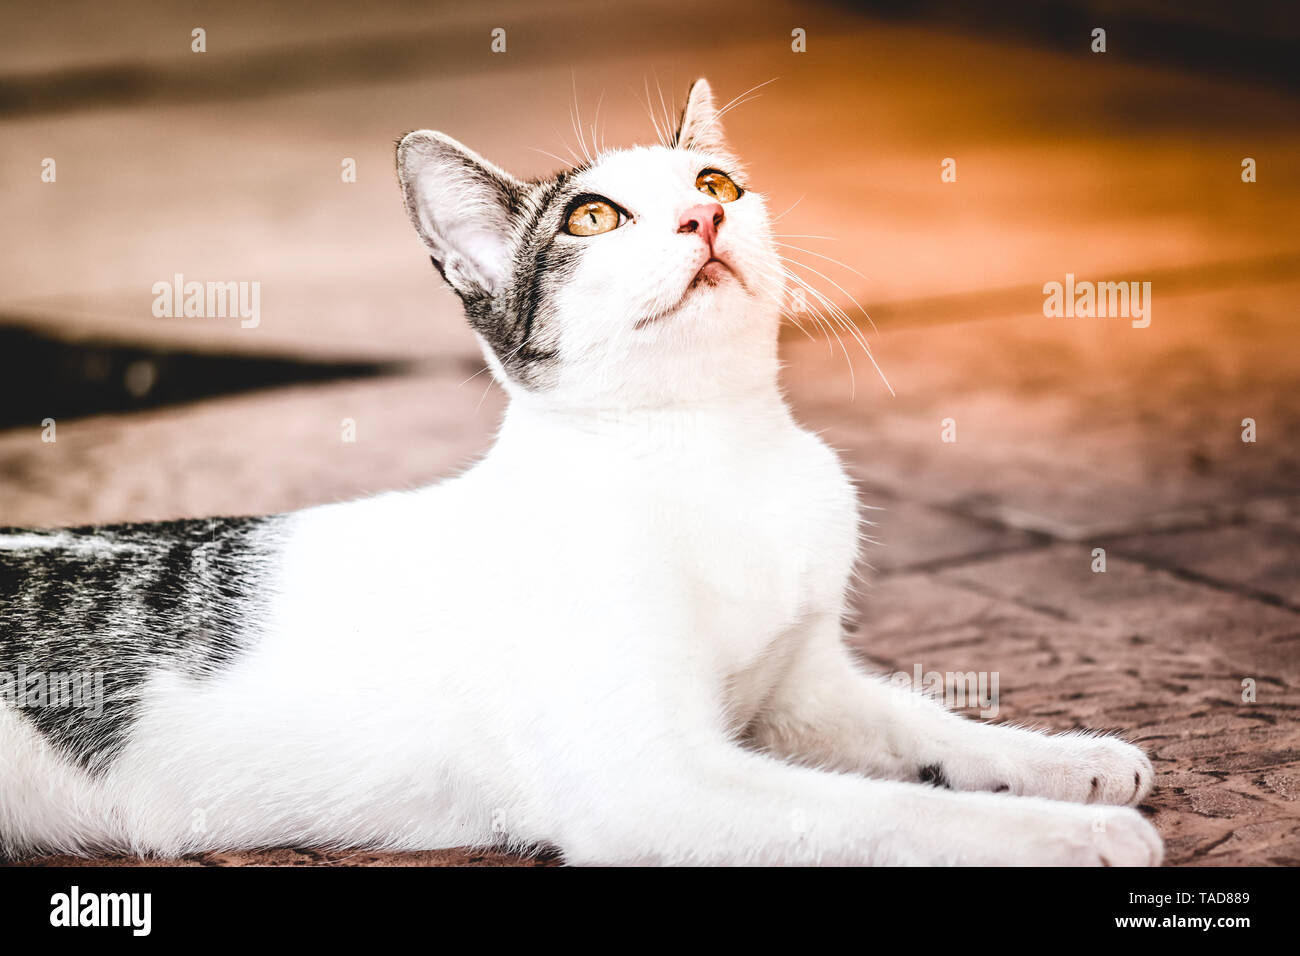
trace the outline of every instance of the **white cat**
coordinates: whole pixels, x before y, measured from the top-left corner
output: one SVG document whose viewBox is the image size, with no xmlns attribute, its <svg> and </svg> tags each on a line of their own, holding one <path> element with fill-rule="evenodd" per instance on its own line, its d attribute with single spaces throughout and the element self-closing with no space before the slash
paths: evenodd
<svg viewBox="0 0 1300 956">
<path fill-rule="evenodd" d="M 782 286 L 767 209 L 726 147 L 708 84 L 696 82 L 672 144 L 610 152 L 550 180 L 522 183 L 438 132 L 411 132 L 398 145 L 397 165 L 411 218 L 441 273 L 458 294 L 511 403 L 491 453 L 465 474 L 433 487 L 273 517 L 0 535 L 0 671 L 94 670 L 108 677 L 102 716 L 0 696 L 0 844 L 9 851 L 114 849 L 169 855 L 207 849 L 294 844 L 426 848 L 472 845 L 553 846 L 577 864 L 1159 864 L 1161 838 L 1133 807 L 1150 791 L 1154 770 L 1141 750 L 1108 736 L 1043 734 L 975 722 L 860 671 L 842 642 L 841 622 L 859 541 L 856 493 L 832 450 L 794 422 L 778 388 L 777 337 Z"/>
</svg>

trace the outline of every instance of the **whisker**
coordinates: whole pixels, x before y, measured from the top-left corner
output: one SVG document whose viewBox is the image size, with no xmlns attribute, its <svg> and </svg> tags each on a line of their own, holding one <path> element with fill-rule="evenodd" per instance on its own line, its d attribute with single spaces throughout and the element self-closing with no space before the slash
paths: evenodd
<svg viewBox="0 0 1300 956">
<path fill-rule="evenodd" d="M 593 160 L 588 150 L 582 130 L 576 83 L 576 72 L 571 69 L 571 80 L 573 96 L 573 100 L 570 112 L 571 123 L 579 145 L 587 164 L 591 165 Z"/>
<path fill-rule="evenodd" d="M 802 277 L 782 267 L 783 273 L 792 281 L 811 295 L 818 306 L 826 310 L 834 320 L 836 324 L 850 331 L 854 336 L 855 340 L 863 344 L 860 339 L 861 331 L 857 329 L 854 335 L 855 326 L 847 321 L 842 310 L 819 290 L 814 287 Z"/>
<path fill-rule="evenodd" d="M 772 218 L 771 222 L 777 222 L 796 208 L 806 196 L 806 193 L 798 198 L 793 204 L 780 214 Z"/>
<path fill-rule="evenodd" d="M 862 313 L 868 320 L 871 325 L 873 330 L 878 332 L 874 322 L 865 309 L 846 289 L 833 279 L 815 268 L 804 263 L 793 260 L 786 260 L 809 270 L 832 284 L 851 301 Z"/>
<path fill-rule="evenodd" d="M 773 77 L 768 80 L 754 86 L 735 97 L 721 108 L 718 112 L 722 112 L 733 106 L 740 99 L 772 83 L 777 81 L 780 77 Z"/>
<path fill-rule="evenodd" d="M 761 96 L 757 91 L 776 81 L 780 77 L 775 77 L 754 86 L 735 97 L 727 103 L 715 110 L 714 121 L 718 121 L 729 112 Z"/>
<path fill-rule="evenodd" d="M 782 313 L 783 318 L 787 319 L 801 332 L 812 341 L 816 341 L 812 335 L 798 320 L 794 315 L 793 310 L 783 310 Z"/>
<path fill-rule="evenodd" d="M 480 397 L 475 409 L 475 414 L 477 414 L 490 391 L 494 380 L 490 378 L 489 379 Z"/>
<path fill-rule="evenodd" d="M 665 129 L 669 131 L 669 137 L 672 137 L 673 123 L 672 116 L 665 100 L 662 88 L 656 73 L 655 75 L 657 92 L 661 107 L 663 111 L 665 123 Z"/>
<path fill-rule="evenodd" d="M 501 358 L 500 361 L 503 367 L 528 343 L 526 339 L 520 342 L 517 346 Z M 489 370 L 490 366 L 485 364 L 483 368 L 478 370 L 472 375 L 457 386 L 459 388 L 484 372 Z"/>
<path fill-rule="evenodd" d="M 662 146 L 669 146 L 664 132 L 661 128 L 657 117 L 653 109 L 648 83 L 648 77 L 643 77 L 643 82 L 646 99 L 645 103 L 649 117 L 653 125 L 658 143 Z"/>
<path fill-rule="evenodd" d="M 818 289 L 814 287 L 802 277 L 785 269 L 787 275 L 813 295 L 829 311 L 836 321 L 854 336 L 860 343 L 864 349 L 868 348 L 865 337 L 862 331 L 843 310 Z M 780 260 L 788 263 L 802 265 L 781 255 Z"/>
<path fill-rule="evenodd" d="M 815 256 L 842 267 L 854 273 L 865 280 L 870 281 L 870 278 L 856 269 L 839 260 L 793 244 L 777 242 L 777 245 L 785 248 L 794 250 Z"/>
<path fill-rule="evenodd" d="M 489 366 L 485 364 L 484 366 L 457 385 L 457 388 L 462 387 L 484 372 L 489 370 Z"/>
<path fill-rule="evenodd" d="M 856 373 L 851 359 L 839 333 L 835 328 L 825 317 L 818 307 L 814 306 L 809 309 L 811 314 L 820 319 L 819 325 L 831 334 L 828 340 L 828 349 L 833 352 L 834 344 L 838 344 L 845 358 L 850 375 L 851 391 L 851 401 L 856 395 Z"/>
<path fill-rule="evenodd" d="M 535 147 L 530 147 L 535 151 L 543 154 L 554 159 L 566 167 L 573 165 L 563 158 L 547 150 Z"/>
<path fill-rule="evenodd" d="M 799 277 L 783 267 L 781 267 L 785 277 L 813 293 L 815 300 L 811 303 L 805 302 L 804 305 L 807 312 L 813 319 L 818 328 L 827 334 L 828 353 L 833 353 L 834 345 L 830 339 L 839 337 L 835 326 L 826 315 L 817 299 L 822 298 Z"/>
<path fill-rule="evenodd" d="M 715 111 L 714 119 L 710 122 L 715 122 L 719 121 L 730 112 L 758 98 L 763 94 L 754 94 Z"/>
<path fill-rule="evenodd" d="M 892 396 L 896 397 L 896 393 L 880 366 L 861 331 L 838 306 L 828 300 L 825 295 L 813 287 L 806 280 L 782 266 L 783 273 L 791 280 L 801 286 L 818 300 L 853 337 L 863 350 Z M 784 261 L 806 266 L 801 263 L 796 263 L 784 257 L 779 257 Z"/>
<path fill-rule="evenodd" d="M 604 151 L 600 141 L 598 129 L 601 107 L 604 99 L 605 91 L 603 90 L 598 98 L 595 110 L 595 116 L 591 127 L 592 147 L 598 154 Z"/>
<path fill-rule="evenodd" d="M 703 129 L 708 130 L 719 124 L 723 116 L 732 110 L 759 97 L 756 91 L 776 81 L 780 77 L 774 77 L 745 91 L 737 96 L 720 108 L 715 109 L 714 113 Z"/>
<path fill-rule="evenodd" d="M 559 130 L 553 126 L 553 130 L 557 138 L 572 158 L 572 162 L 561 161 L 572 167 L 576 167 L 582 165 L 582 159 L 574 152 L 567 139 Z"/>
</svg>

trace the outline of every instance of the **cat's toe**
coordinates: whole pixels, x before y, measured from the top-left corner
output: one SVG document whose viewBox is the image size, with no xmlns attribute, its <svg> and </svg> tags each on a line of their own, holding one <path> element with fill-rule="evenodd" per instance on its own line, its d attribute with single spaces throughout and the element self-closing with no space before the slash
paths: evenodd
<svg viewBox="0 0 1300 956">
<path fill-rule="evenodd" d="M 1154 769 L 1146 754 L 1139 748 L 1116 737 L 1066 734 L 1047 738 L 1048 745 L 1027 763 L 1020 787 L 1016 792 L 1076 803 L 1135 806 L 1151 792 L 1155 776 Z"/>
<path fill-rule="evenodd" d="M 1125 807 L 1097 808 L 1089 824 L 1089 834 L 1082 848 L 1084 859 L 1093 865 L 1108 866 L 1159 866 L 1163 859 L 1163 842 L 1155 828 L 1135 810 Z"/>
<path fill-rule="evenodd" d="M 1076 776 L 1088 775 L 1087 792 L 1081 802 L 1135 806 L 1151 792 L 1155 776 L 1154 769 L 1148 757 L 1140 748 L 1114 737 L 1081 738 L 1077 753 L 1078 766 Z M 1073 799 L 1081 799 L 1077 791 Z"/>
<path fill-rule="evenodd" d="M 1164 858 L 1163 842 L 1158 832 L 1137 810 L 1128 807 L 1104 806 L 1088 807 L 1056 802 L 1031 799 L 1008 801 L 1006 813 L 1013 814 L 1014 823 L 996 840 L 995 861 L 1003 865 L 1120 867 L 1139 866 L 1159 866 Z"/>
</svg>

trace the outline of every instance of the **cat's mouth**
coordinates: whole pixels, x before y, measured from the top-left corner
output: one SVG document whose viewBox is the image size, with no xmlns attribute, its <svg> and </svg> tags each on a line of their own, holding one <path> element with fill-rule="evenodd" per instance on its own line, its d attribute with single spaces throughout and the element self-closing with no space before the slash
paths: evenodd
<svg viewBox="0 0 1300 956">
<path fill-rule="evenodd" d="M 711 286 L 719 285 L 728 275 L 734 275 L 734 271 L 726 261 L 713 255 L 700 268 L 693 279 L 688 290 L 693 289 L 702 283 Z"/>
</svg>

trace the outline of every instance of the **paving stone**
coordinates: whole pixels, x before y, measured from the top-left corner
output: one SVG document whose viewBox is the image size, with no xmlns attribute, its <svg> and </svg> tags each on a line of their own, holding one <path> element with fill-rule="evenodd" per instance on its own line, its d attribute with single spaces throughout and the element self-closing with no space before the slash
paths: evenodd
<svg viewBox="0 0 1300 956">
<path fill-rule="evenodd" d="M 1228 658 L 1249 659 L 1261 632 L 1292 626 L 1290 612 L 1123 562 L 1120 572 L 1148 579 L 1139 585 L 1109 579 L 1096 590 L 1075 569 L 1079 548 L 1058 546 L 1017 555 L 993 557 L 933 573 L 899 574 L 880 580 L 864 598 L 854 644 L 877 669 L 910 671 L 916 660 L 928 671 L 997 670 L 1000 677 L 999 718 L 1060 730 L 1083 726 L 1120 731 L 1148 749 L 1157 768 L 1157 789 L 1146 806 L 1167 841 L 1168 859 L 1172 865 L 1294 865 L 1300 861 L 1300 822 L 1295 807 L 1300 768 L 1300 690 L 1295 689 L 1294 655 L 1286 678 L 1260 679 L 1256 704 L 1241 701 L 1241 672 Z M 1180 605 L 1237 635 L 1188 637 L 1180 615 L 1165 621 Z M 1053 613 L 1028 608 L 1050 594 Z"/>
<path fill-rule="evenodd" d="M 1293 635 L 1300 627 L 1300 613 L 1262 603 L 1242 595 L 1182 580 L 1167 572 L 1119 559 L 1108 558 L 1106 573 L 1092 572 L 1092 552 L 1084 546 L 1061 545 L 1027 554 L 1018 554 L 939 572 L 939 577 L 1032 606 L 1043 606 L 1071 621 L 1097 626 L 1108 648 L 1121 647 L 1131 639 L 1213 647 L 1223 660 L 1239 667 L 1267 662 L 1286 665 L 1281 673 L 1268 675 L 1290 679 L 1300 676 L 1300 659 L 1283 660 L 1263 649 L 1269 639 Z"/>
<path fill-rule="evenodd" d="M 1205 578 L 1237 585 L 1271 596 L 1293 607 L 1300 607 L 1300 532 L 1290 527 L 1252 522 L 1189 531 L 1118 538 L 1110 542 L 1117 553 L 1165 566 L 1192 572 Z"/>
<path fill-rule="evenodd" d="M 0 526 L 39 526 L 153 520 L 184 516 L 272 513 L 432 482 L 461 470 L 487 449 L 504 400 L 501 392 L 484 378 L 407 376 L 281 389 L 149 412 L 59 422 L 54 443 L 42 443 L 40 425 L 0 433 Z M 344 442 L 344 419 L 355 421 L 355 443 Z"/>
<path fill-rule="evenodd" d="M 865 531 L 875 542 L 864 546 L 864 559 L 872 570 L 882 574 L 933 566 L 1001 552 L 1018 550 L 1034 545 L 1035 538 L 1021 531 L 1000 527 L 939 508 L 868 492 L 863 495 L 864 504 L 873 509 L 865 513 L 875 525 Z"/>
<path fill-rule="evenodd" d="M 1182 511 L 1249 509 L 1254 499 L 1285 500 L 1300 486 L 1300 353 L 1274 347 L 1290 334 L 1291 314 L 1273 299 L 1279 294 L 1300 295 L 1300 283 L 1274 287 L 1172 297 L 1166 306 L 1176 319 L 1141 330 L 1045 320 L 1027 310 L 1017 315 L 953 326 L 891 330 L 876 339 L 875 353 L 900 395 L 866 391 L 868 367 L 859 355 L 857 396 L 851 400 L 848 376 L 818 345 L 793 336 L 786 346 L 791 368 L 821 366 L 825 374 L 793 377 L 790 388 L 804 419 L 853 456 L 853 470 L 865 483 L 907 497 L 962 510 L 984 519 L 1073 541 L 1168 524 Z M 1241 420 L 1247 416 L 1270 425 L 1254 445 L 1241 442 Z M 942 421 L 956 421 L 956 442 L 941 442 Z"/>
</svg>

